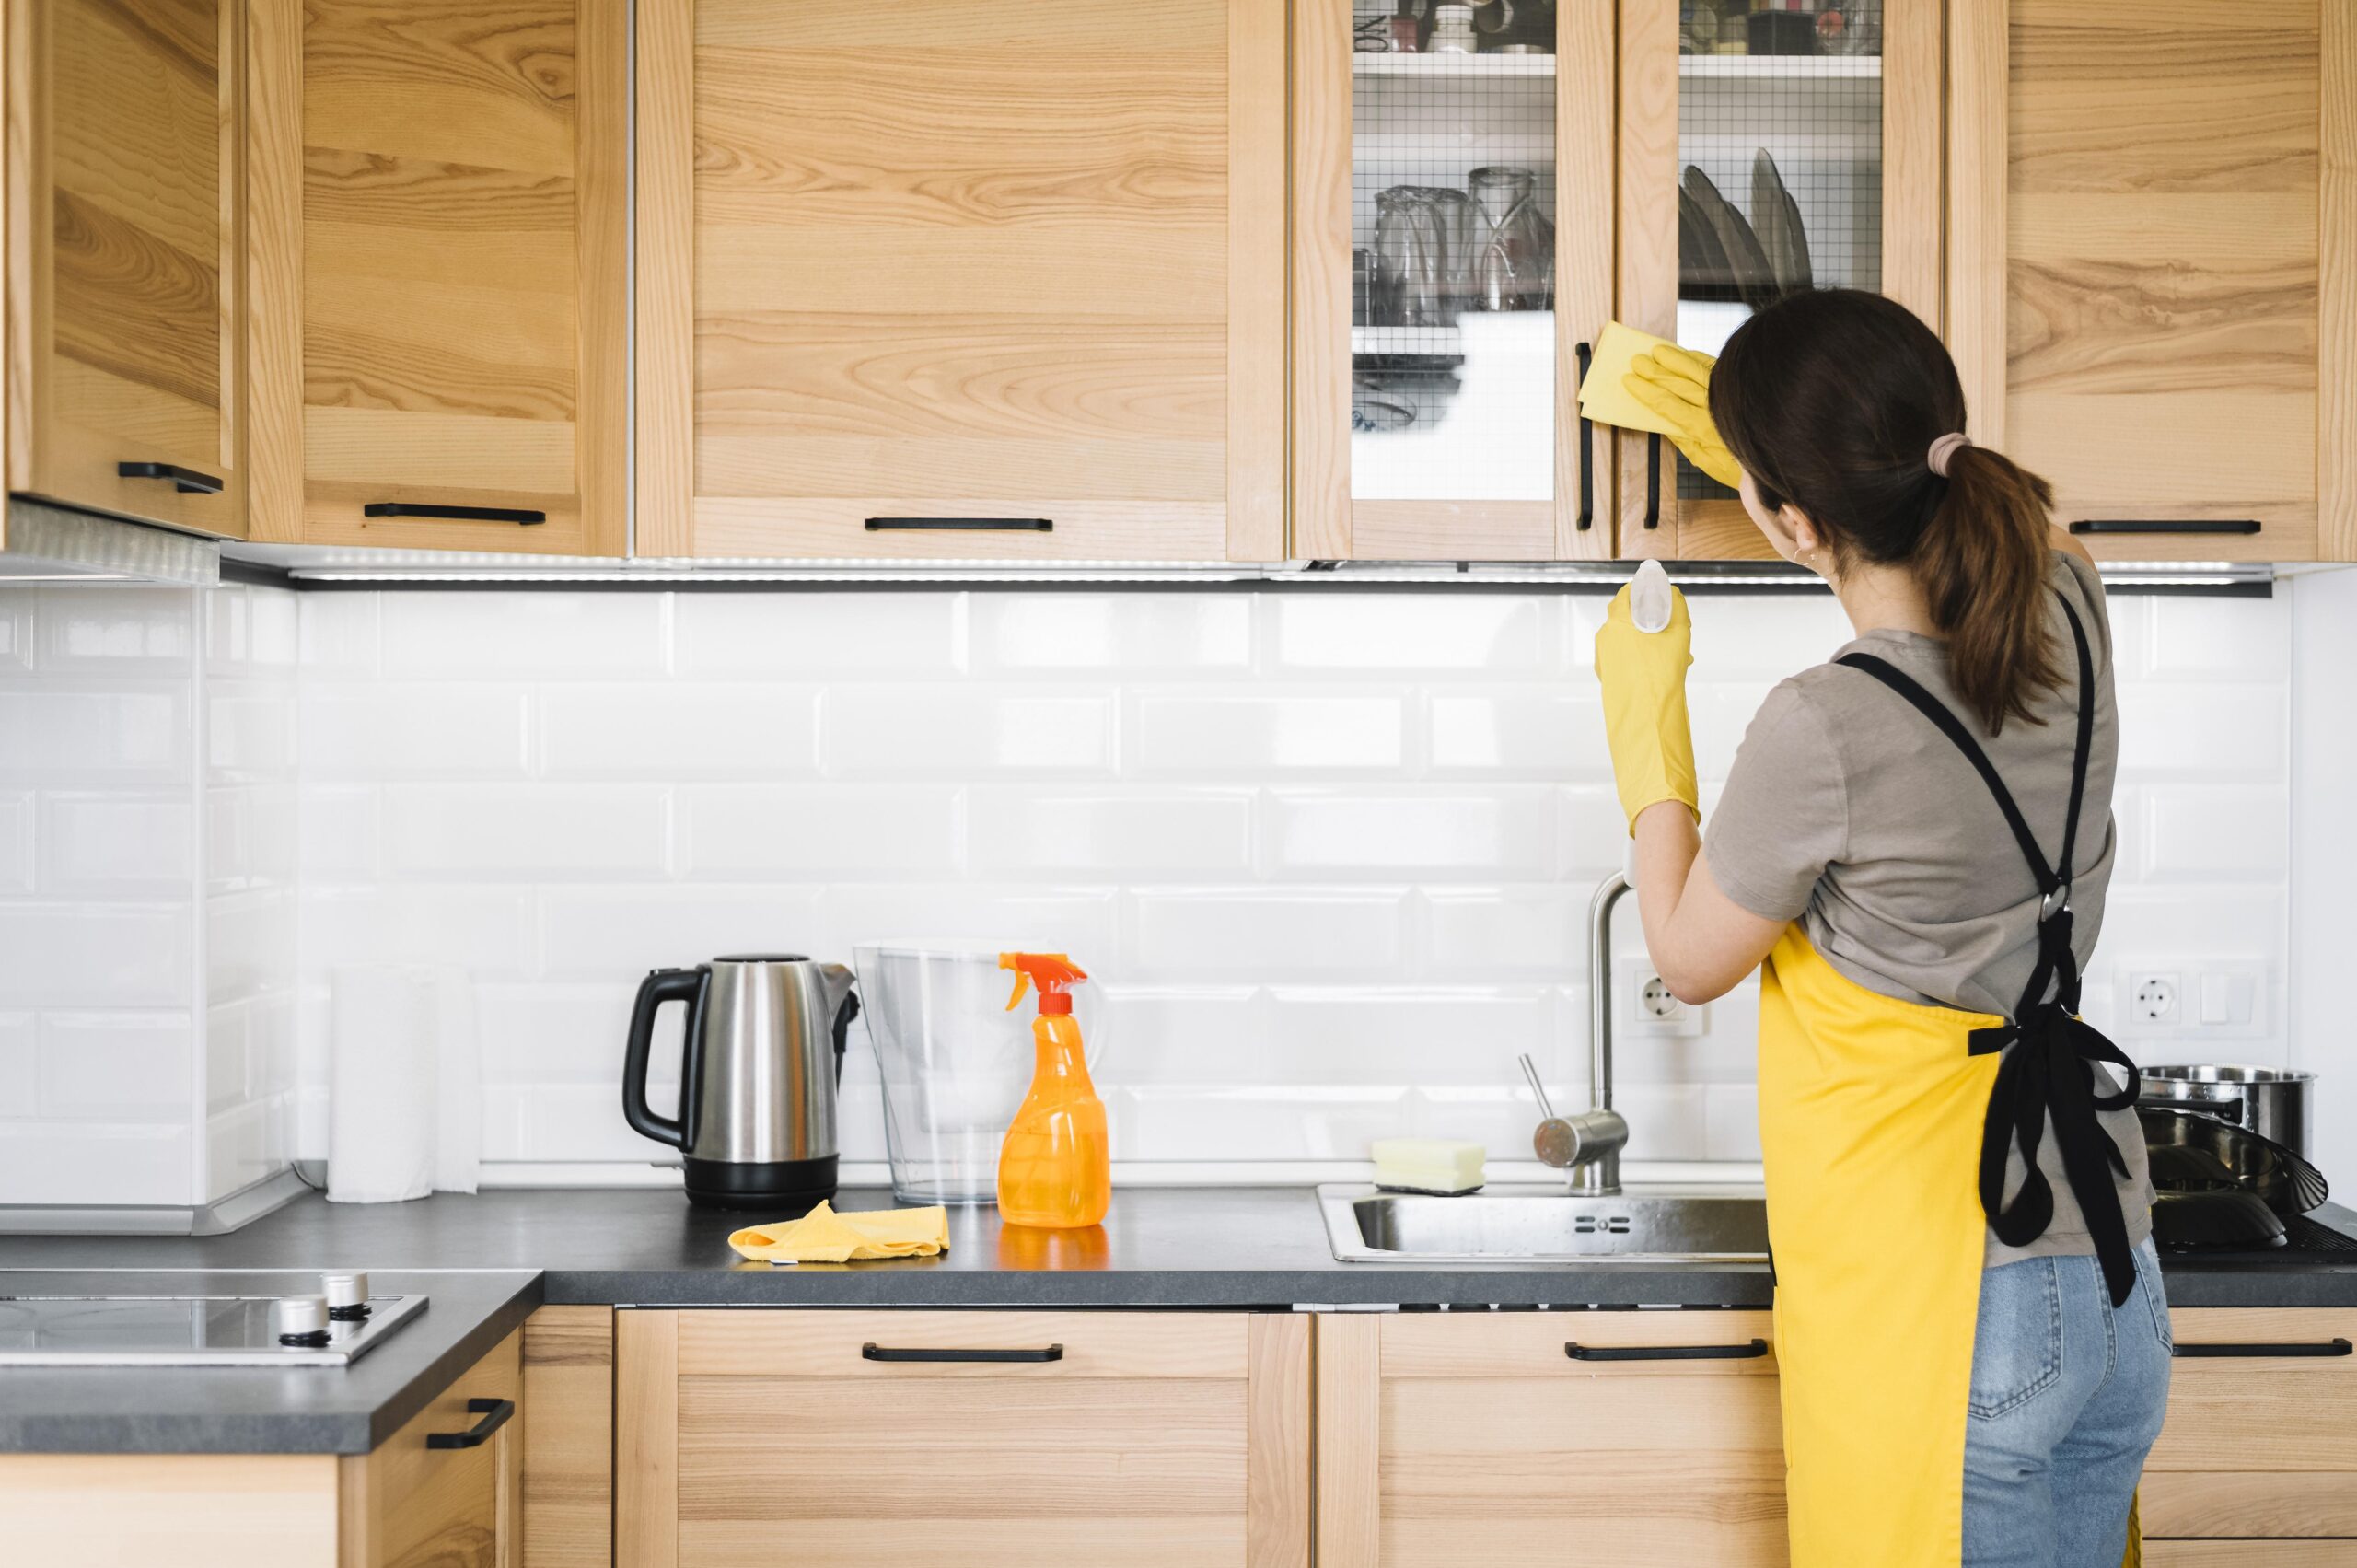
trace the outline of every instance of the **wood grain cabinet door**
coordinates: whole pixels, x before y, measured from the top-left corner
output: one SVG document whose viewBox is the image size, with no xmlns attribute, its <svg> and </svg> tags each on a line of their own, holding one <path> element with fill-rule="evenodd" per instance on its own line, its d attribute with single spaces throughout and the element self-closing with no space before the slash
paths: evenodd
<svg viewBox="0 0 2357 1568">
<path fill-rule="evenodd" d="M 1285 6 L 1279 0 L 1027 0 L 1019 6 L 972 0 L 644 0 L 638 6 L 637 542 L 642 556 L 1268 561 L 1283 557 Z"/>
<path fill-rule="evenodd" d="M 338 1460 L 339 1568 L 521 1568 L 522 1466 L 525 1447 L 521 1346 L 524 1330 L 508 1336 L 369 1455 Z"/>
<path fill-rule="evenodd" d="M 638 1568 L 751 1568 L 789 1560 L 807 1568 L 937 1562 L 976 1568 L 1082 1562 L 1097 1568 L 1307 1568 L 1309 1558 L 1309 1323 L 1306 1316 L 1131 1312 L 739 1310 L 617 1312 L 616 1561 Z"/>
<path fill-rule="evenodd" d="M 2056 485 L 2058 517 L 2106 558 L 2284 561 L 2357 558 L 2357 10 L 2341 0 L 2261 0 L 2224 7 L 2198 0 L 1956 0 L 1951 308 L 1976 431 Z"/>
<path fill-rule="evenodd" d="M 30 0 L 8 6 L 10 481 L 15 488 L 66 503 L 228 537 L 244 534 L 247 499 L 243 436 L 245 6 L 242 0 Z"/>
<path fill-rule="evenodd" d="M 1319 1568 L 1459 1568 L 1468 1564 L 1582 1563 L 1710 1564 L 1714 1568 L 1782 1568 L 1787 1560 L 1779 1394 L 1769 1314 L 1747 1310 L 1631 1313 L 1327 1315 L 1317 1318 L 1317 1495 Z"/>
<path fill-rule="evenodd" d="M 273 517 L 268 534 L 310 543 L 617 555 L 626 547 L 628 23 L 626 0 L 306 0 L 301 33 L 300 384 L 300 517 Z"/>
</svg>

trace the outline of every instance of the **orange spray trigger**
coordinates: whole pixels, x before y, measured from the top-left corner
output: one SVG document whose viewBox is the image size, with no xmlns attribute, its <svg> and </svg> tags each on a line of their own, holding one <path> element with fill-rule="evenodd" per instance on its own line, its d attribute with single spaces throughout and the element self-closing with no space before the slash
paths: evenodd
<svg viewBox="0 0 2357 1568">
<path fill-rule="evenodd" d="M 1039 993 L 1039 1013 L 1043 1016 L 1067 1015 L 1072 1009 L 1067 990 L 1071 985 L 1086 981 L 1089 977 L 1063 954 L 1036 954 L 1006 951 L 1000 956 L 1000 968 L 1014 971 L 1017 978 L 1005 1010 L 1012 1010 L 1021 1002 L 1028 986 L 1036 983 Z"/>
</svg>

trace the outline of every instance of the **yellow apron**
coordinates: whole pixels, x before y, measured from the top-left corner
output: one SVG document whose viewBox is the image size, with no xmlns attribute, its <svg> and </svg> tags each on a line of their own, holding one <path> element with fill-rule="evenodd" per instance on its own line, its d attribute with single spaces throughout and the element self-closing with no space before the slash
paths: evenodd
<svg viewBox="0 0 2357 1568">
<path fill-rule="evenodd" d="M 1775 1342 L 1781 1374 L 1792 1568 L 1956 1568 L 1961 1562 L 1964 1458 L 1978 1307 L 1988 1224 L 1976 1184 L 1998 1055 L 1970 1053 L 1969 1034 L 2004 1024 L 1996 1016 L 1905 1003 L 1859 987 L 1824 960 L 1795 924 L 1785 931 L 1762 969 L 1759 1065 L 1760 1124 L 1775 1279 Z M 2138 1529 L 2131 1511 L 2126 1564 L 2139 1562 Z"/>
</svg>

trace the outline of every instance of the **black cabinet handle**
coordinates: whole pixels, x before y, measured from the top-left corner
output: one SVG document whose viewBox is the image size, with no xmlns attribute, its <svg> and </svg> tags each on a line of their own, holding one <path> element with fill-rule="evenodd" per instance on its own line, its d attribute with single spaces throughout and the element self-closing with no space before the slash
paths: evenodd
<svg viewBox="0 0 2357 1568">
<path fill-rule="evenodd" d="M 2244 1358 L 2258 1359 L 2332 1358 L 2351 1356 L 2357 1349 L 2349 1339 L 2338 1338 L 2319 1342 L 2228 1342 L 2177 1343 L 2172 1350 L 2177 1358 Z"/>
<path fill-rule="evenodd" d="M 1578 467 L 1579 507 L 1575 527 L 1578 531 L 1587 531 L 1592 528 L 1594 513 L 1591 463 L 1593 423 L 1583 412 L 1578 420 Z M 1592 344 L 1581 342 L 1575 348 L 1579 386 L 1583 389 L 1590 368 L 1592 357 Z"/>
<path fill-rule="evenodd" d="M 430 1449 L 462 1449 L 479 1446 L 486 1441 L 516 1413 L 517 1406 L 513 1400 L 490 1398 L 475 1398 L 468 1400 L 467 1411 L 483 1418 L 465 1432 L 428 1434 L 425 1446 Z"/>
<path fill-rule="evenodd" d="M 892 1363 L 969 1363 L 1034 1364 L 1060 1362 L 1063 1356 L 1063 1348 L 1059 1342 L 1040 1349 L 965 1349 L 889 1348 L 871 1342 L 863 1345 L 862 1355 L 867 1361 Z"/>
<path fill-rule="evenodd" d="M 2261 532 L 2261 523 L 2255 519 L 2099 519 L 2072 521 L 2067 530 L 2073 535 L 2131 535 L 2142 534 L 2195 536 L 2208 535 L 2249 536 Z"/>
<path fill-rule="evenodd" d="M 178 465 L 151 461 L 123 461 L 117 464 L 118 477 L 129 479 L 169 480 L 178 493 L 216 494 L 225 491 L 225 482 L 220 478 Z"/>
<path fill-rule="evenodd" d="M 1657 528 L 1660 515 L 1662 438 L 1659 433 L 1649 433 L 1647 466 L 1647 504 L 1643 527 L 1648 530 Z"/>
<path fill-rule="evenodd" d="M 876 517 L 865 519 L 865 527 L 867 531 L 1015 531 L 1051 532 L 1053 527 L 1052 519 L 1031 517 Z"/>
<path fill-rule="evenodd" d="M 366 504 L 362 509 L 366 517 L 407 517 L 452 520 L 473 520 L 509 523 L 524 526 L 540 525 L 547 520 L 543 510 L 393 502 Z"/>
<path fill-rule="evenodd" d="M 1573 1342 L 1565 1342 L 1565 1354 L 1572 1360 L 1595 1362 L 1741 1360 L 1764 1358 L 1770 1352 L 1765 1340 L 1755 1338 L 1744 1343 L 1718 1345 L 1625 1346 L 1591 1346 Z"/>
</svg>

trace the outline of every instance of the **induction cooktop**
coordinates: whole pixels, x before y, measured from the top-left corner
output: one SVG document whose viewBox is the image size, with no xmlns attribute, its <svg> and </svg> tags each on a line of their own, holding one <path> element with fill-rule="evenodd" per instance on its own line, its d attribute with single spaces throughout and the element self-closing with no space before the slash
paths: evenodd
<svg viewBox="0 0 2357 1568">
<path fill-rule="evenodd" d="M 425 1295 L 356 1295 L 330 1307 L 331 1295 L 274 1296 L 239 1295 L 0 1295 L 0 1366 L 342 1367 L 359 1358 L 427 1307 Z"/>
</svg>

